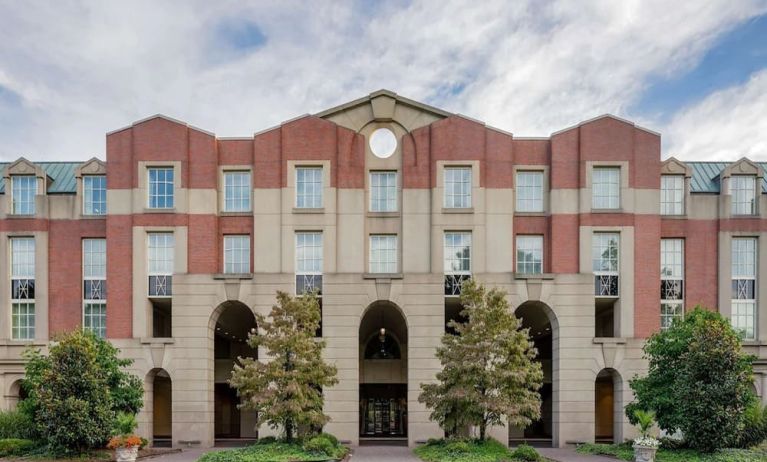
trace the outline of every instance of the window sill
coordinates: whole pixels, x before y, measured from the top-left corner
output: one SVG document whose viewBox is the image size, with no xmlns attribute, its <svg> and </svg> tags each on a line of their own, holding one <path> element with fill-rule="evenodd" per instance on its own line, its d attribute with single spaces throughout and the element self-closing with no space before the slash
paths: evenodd
<svg viewBox="0 0 767 462">
<path fill-rule="evenodd" d="M 80 217 L 82 219 L 94 219 L 99 220 L 108 218 L 106 214 L 82 214 L 81 212 Z"/>
<path fill-rule="evenodd" d="M 174 344 L 175 342 L 174 338 L 170 337 L 140 337 L 140 343 L 143 344 L 161 345 L 168 344 Z"/>
<path fill-rule="evenodd" d="M 37 214 L 7 214 L 6 217 L 8 219 L 32 219 L 37 218 Z"/>
<path fill-rule="evenodd" d="M 688 218 L 686 214 L 680 214 L 666 215 L 662 214 L 660 215 L 661 219 L 666 219 L 679 220 L 686 219 Z"/>
<path fill-rule="evenodd" d="M 234 217 L 249 216 L 253 216 L 253 212 L 251 211 L 234 212 L 232 211 L 222 211 L 218 214 L 223 217 Z"/>
<path fill-rule="evenodd" d="M 474 213 L 474 209 L 473 207 L 461 208 L 453 208 L 443 207 L 442 209 L 442 213 L 445 214 L 472 214 Z"/>
<path fill-rule="evenodd" d="M 293 209 L 293 213 L 296 214 L 321 214 L 325 213 L 325 211 L 324 207 L 320 208 L 304 208 L 294 207 Z"/>
<path fill-rule="evenodd" d="M 0 346 L 9 346 L 11 347 L 16 346 L 20 346 L 26 347 L 30 346 L 43 347 L 47 345 L 47 343 L 36 339 L 22 340 L 4 339 L 6 340 L 0 340 Z"/>
<path fill-rule="evenodd" d="M 609 209 L 596 209 L 592 208 L 590 213 L 599 214 L 618 214 L 623 213 L 623 209 L 621 208 Z"/>
<path fill-rule="evenodd" d="M 401 213 L 397 212 L 372 212 L 368 211 L 366 216 L 369 218 L 399 218 Z"/>
<path fill-rule="evenodd" d="M 213 280 L 244 280 L 253 279 L 253 273 L 217 273 L 213 275 Z"/>
<path fill-rule="evenodd" d="M 519 212 L 515 211 L 514 216 L 517 217 L 544 217 L 548 216 L 548 213 L 544 211 L 536 212 Z"/>
<path fill-rule="evenodd" d="M 627 342 L 626 338 L 620 337 L 593 337 L 593 344 L 626 344 Z"/>
<path fill-rule="evenodd" d="M 732 219 L 748 219 L 759 218 L 759 214 L 739 214 L 737 215 L 733 214 L 729 217 Z"/>
<path fill-rule="evenodd" d="M 176 213 L 176 211 L 175 207 L 173 208 L 145 208 L 143 209 L 143 213 L 150 214 L 172 214 Z"/>
<path fill-rule="evenodd" d="M 521 273 L 513 272 L 514 279 L 521 280 L 537 280 L 535 279 L 544 280 L 551 280 L 555 279 L 555 275 L 552 273 L 539 273 L 535 274 Z"/>
<path fill-rule="evenodd" d="M 378 280 L 379 279 L 386 280 L 399 279 L 403 279 L 403 273 L 363 273 L 363 279 L 374 279 Z"/>
</svg>

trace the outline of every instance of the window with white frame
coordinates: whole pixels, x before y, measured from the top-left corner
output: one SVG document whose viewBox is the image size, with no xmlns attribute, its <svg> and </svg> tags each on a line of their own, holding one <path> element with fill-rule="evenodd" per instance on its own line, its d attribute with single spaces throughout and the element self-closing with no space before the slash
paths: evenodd
<svg viewBox="0 0 767 462">
<path fill-rule="evenodd" d="M 106 215 L 106 175 L 86 175 L 82 177 L 83 185 L 83 215 Z"/>
<path fill-rule="evenodd" d="M 370 211 L 375 212 L 397 212 L 397 173 L 392 171 L 374 171 L 370 173 Z"/>
<path fill-rule="evenodd" d="M 296 167 L 296 208 L 323 208 L 323 167 Z"/>
<path fill-rule="evenodd" d="M 661 215 L 680 215 L 684 214 L 684 188 L 685 178 L 681 175 L 661 175 Z"/>
<path fill-rule="evenodd" d="M 11 255 L 11 327 L 13 340 L 33 340 L 35 336 L 35 240 L 31 237 L 14 237 L 10 239 Z"/>
<path fill-rule="evenodd" d="M 250 273 L 250 235 L 226 235 L 224 238 L 224 273 L 231 274 L 245 274 Z"/>
<path fill-rule="evenodd" d="M 33 175 L 11 175 L 12 213 L 18 215 L 35 215 L 35 198 L 37 194 L 37 178 Z"/>
<path fill-rule="evenodd" d="M 516 210 L 519 212 L 543 212 L 543 172 L 539 171 L 518 171 L 516 177 Z"/>
<path fill-rule="evenodd" d="M 460 296 L 461 284 L 471 276 L 471 256 L 472 236 L 471 232 L 452 232 L 444 232 L 443 258 L 444 256 L 445 292 L 445 296 Z"/>
<path fill-rule="evenodd" d="M 171 167 L 150 167 L 148 170 L 148 207 L 154 209 L 169 209 L 174 208 L 174 169 Z"/>
<path fill-rule="evenodd" d="M 755 199 L 756 185 L 756 177 L 752 175 L 734 175 L 730 177 L 730 188 L 732 204 L 732 215 L 752 215 L 756 213 L 756 203 Z"/>
<path fill-rule="evenodd" d="M 684 315 L 684 239 L 661 239 L 661 266 L 660 270 L 661 278 L 660 294 L 661 302 L 661 328 L 664 329 L 670 328 L 674 321 L 683 319 Z"/>
<path fill-rule="evenodd" d="M 445 167 L 443 172 L 444 176 L 444 208 L 470 208 L 472 204 L 471 192 L 472 188 L 472 171 L 471 167 Z"/>
<path fill-rule="evenodd" d="M 397 261 L 397 235 L 370 235 L 370 247 L 369 268 L 371 273 L 396 273 L 398 268 Z"/>
<path fill-rule="evenodd" d="M 620 168 L 616 167 L 594 167 L 592 173 L 592 209 L 616 209 L 620 208 Z"/>
<path fill-rule="evenodd" d="M 595 295 L 598 297 L 617 297 L 619 288 L 618 278 L 619 274 L 619 233 L 598 232 L 593 234 L 592 243 L 592 267 L 595 277 Z"/>
<path fill-rule="evenodd" d="M 516 240 L 517 255 L 516 272 L 524 274 L 541 274 L 543 271 L 543 236 L 537 235 L 517 235 Z"/>
<path fill-rule="evenodd" d="M 102 238 L 95 238 L 91 239 L 83 239 L 83 248 L 83 329 L 91 331 L 102 338 L 106 338 L 106 240 Z"/>
<path fill-rule="evenodd" d="M 223 210 L 226 212 L 247 212 L 251 211 L 251 174 L 247 171 L 227 171 L 223 173 L 224 181 L 224 199 Z"/>
<path fill-rule="evenodd" d="M 156 297 L 167 297 L 172 295 L 172 278 L 174 266 L 174 235 L 169 232 L 152 232 L 148 234 L 148 264 L 149 286 L 149 296 Z"/>
<path fill-rule="evenodd" d="M 316 291 L 321 295 L 322 287 L 323 257 L 323 245 L 322 232 L 297 232 L 295 237 L 296 249 L 295 261 L 296 285 L 296 293 L 298 295 L 309 292 Z"/>
<path fill-rule="evenodd" d="M 756 282 L 757 276 L 757 239 L 749 237 L 737 237 L 732 239 L 732 261 L 731 265 L 732 279 L 732 324 L 734 328 L 742 332 L 746 340 L 756 340 L 757 286 Z"/>
</svg>

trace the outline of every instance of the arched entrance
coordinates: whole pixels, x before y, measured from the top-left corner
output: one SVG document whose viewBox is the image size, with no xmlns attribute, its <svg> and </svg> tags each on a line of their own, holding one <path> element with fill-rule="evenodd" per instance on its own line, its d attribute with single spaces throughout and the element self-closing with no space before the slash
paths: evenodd
<svg viewBox="0 0 767 462">
<path fill-rule="evenodd" d="M 382 439 L 407 441 L 407 394 L 408 366 L 407 353 L 408 331 L 406 321 L 399 308 L 395 304 L 388 302 L 376 302 L 368 307 L 360 322 L 359 337 L 359 394 L 360 398 L 359 411 L 359 434 L 362 442 Z"/>
<path fill-rule="evenodd" d="M 220 305 L 216 311 L 218 315 L 215 326 L 214 335 L 214 435 L 217 440 L 221 440 L 257 437 L 255 413 L 238 409 L 239 399 L 236 390 L 228 384 L 233 368 L 239 357 L 250 357 L 257 358 L 257 350 L 250 347 L 247 343 L 248 335 L 252 329 L 256 328 L 255 316 L 250 308 L 241 302 L 229 301 Z"/>
<path fill-rule="evenodd" d="M 623 441 L 622 434 L 622 412 L 623 408 L 622 401 L 622 380 L 618 372 L 614 369 L 606 368 L 599 372 L 595 381 L 595 442 L 602 442 L 617 443 Z"/>
<path fill-rule="evenodd" d="M 540 390 L 542 404 L 541 409 L 541 418 L 523 429 L 510 427 L 510 443 L 526 442 L 530 444 L 541 446 L 552 446 L 556 444 L 556 428 L 554 428 L 554 414 L 556 370 L 553 366 L 556 360 L 558 335 L 556 319 L 552 310 L 544 303 L 537 301 L 528 301 L 516 307 L 515 314 L 521 320 L 522 328 L 528 328 L 531 337 L 538 352 L 536 360 L 541 363 L 544 375 L 543 385 Z"/>
<path fill-rule="evenodd" d="M 17 407 L 19 402 L 23 400 L 27 397 L 26 391 L 22 385 L 23 379 L 18 379 L 12 383 L 9 391 L 7 400 L 8 404 L 8 410 L 11 411 L 15 410 Z"/>
<path fill-rule="evenodd" d="M 151 413 L 150 417 L 152 437 L 152 444 L 156 447 L 172 447 L 172 383 L 169 374 L 164 369 L 158 368 L 152 370 L 147 374 L 146 381 L 146 389 L 148 405 L 147 408 Z"/>
</svg>

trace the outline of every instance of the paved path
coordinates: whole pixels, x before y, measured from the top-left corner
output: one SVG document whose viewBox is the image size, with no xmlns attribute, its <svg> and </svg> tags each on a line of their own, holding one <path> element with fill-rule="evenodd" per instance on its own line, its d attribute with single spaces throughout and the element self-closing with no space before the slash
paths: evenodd
<svg viewBox="0 0 767 462">
<path fill-rule="evenodd" d="M 412 462 L 421 461 L 412 452 L 410 448 L 403 446 L 359 446 L 354 449 L 351 460 L 353 462 Z"/>
<path fill-rule="evenodd" d="M 578 454 L 573 448 L 567 447 L 569 448 L 536 448 L 541 454 L 550 459 L 560 462 L 616 462 L 617 459 L 601 456 Z"/>
</svg>

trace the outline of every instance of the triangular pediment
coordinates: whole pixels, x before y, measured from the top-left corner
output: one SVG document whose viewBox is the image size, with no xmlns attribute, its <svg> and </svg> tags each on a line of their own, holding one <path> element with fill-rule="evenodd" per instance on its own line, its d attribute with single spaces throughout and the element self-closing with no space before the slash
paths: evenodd
<svg viewBox="0 0 767 462">
<path fill-rule="evenodd" d="M 734 175 L 755 175 L 759 177 L 764 177 L 764 172 L 761 166 L 747 158 L 743 157 L 727 166 L 721 174 L 721 177 L 728 177 Z"/>
<path fill-rule="evenodd" d="M 661 167 L 661 174 L 674 175 L 674 174 L 679 175 L 683 174 L 688 177 L 692 177 L 692 168 L 683 162 L 673 157 L 671 157 L 662 162 Z"/>
<path fill-rule="evenodd" d="M 75 174 L 76 177 L 80 177 L 83 175 L 101 175 L 106 174 L 106 163 L 103 161 L 95 157 L 83 163 L 76 169 Z"/>
<path fill-rule="evenodd" d="M 3 173 L 4 178 L 13 175 L 34 175 L 38 177 L 46 177 L 45 173 L 42 167 L 30 161 L 23 157 L 20 158 L 8 165 Z"/>
</svg>

